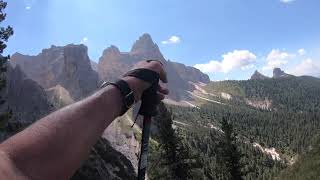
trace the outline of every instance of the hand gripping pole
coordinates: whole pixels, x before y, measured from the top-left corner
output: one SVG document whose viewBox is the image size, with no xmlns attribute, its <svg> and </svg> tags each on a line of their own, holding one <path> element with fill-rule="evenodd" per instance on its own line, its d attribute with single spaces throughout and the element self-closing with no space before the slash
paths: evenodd
<svg viewBox="0 0 320 180">
<path fill-rule="evenodd" d="M 142 133 L 141 148 L 139 161 L 138 168 L 138 180 L 144 180 L 147 169 L 147 165 L 148 149 L 150 133 L 151 119 L 151 118 L 157 114 L 157 106 L 159 103 L 159 99 L 157 94 L 159 81 L 159 74 L 151 70 L 145 69 L 136 69 L 134 70 L 129 72 L 124 76 L 132 76 L 147 82 L 151 84 L 151 87 L 144 91 L 141 98 L 141 105 L 138 114 L 143 116 L 143 128 Z"/>
<path fill-rule="evenodd" d="M 139 161 L 138 168 L 138 180 L 143 180 L 145 179 L 145 175 L 147 168 L 147 162 L 148 150 L 150 131 L 151 121 L 151 117 L 156 115 L 157 113 L 157 105 L 159 100 L 157 94 L 158 83 L 153 85 L 149 89 L 145 91 L 142 97 L 142 103 L 139 112 L 139 114 L 144 116 L 143 121 L 143 128 L 142 133 L 141 148 Z"/>
</svg>

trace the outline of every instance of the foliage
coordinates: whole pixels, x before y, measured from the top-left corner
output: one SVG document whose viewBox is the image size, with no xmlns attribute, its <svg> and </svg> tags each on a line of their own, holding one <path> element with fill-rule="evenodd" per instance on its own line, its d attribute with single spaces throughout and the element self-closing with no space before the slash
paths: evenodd
<svg viewBox="0 0 320 180">
<path fill-rule="evenodd" d="M 224 118 L 229 122 L 236 135 L 236 139 L 231 147 L 238 149 L 239 154 L 235 152 L 235 157 L 241 156 L 239 163 L 228 163 L 237 167 L 241 167 L 242 177 L 245 179 L 271 179 L 287 166 L 292 158 L 307 152 L 315 135 L 320 130 L 320 78 L 306 77 L 292 77 L 276 79 L 238 81 L 226 81 L 210 83 L 206 88 L 208 92 L 220 95 L 221 91 L 231 94 L 233 98 L 230 100 L 214 97 L 209 97 L 222 102 L 225 104 L 209 103 L 205 104 L 199 108 L 190 108 L 173 106 L 169 106 L 169 109 L 172 114 L 172 118 L 180 133 L 184 140 L 185 146 L 189 148 L 189 152 L 197 157 L 200 164 L 203 168 L 198 171 L 198 179 L 230 179 L 228 172 L 231 172 L 225 166 L 227 160 L 223 158 L 227 154 L 232 155 L 231 151 L 221 151 L 221 145 L 225 136 L 222 132 L 222 127 L 226 125 L 222 123 Z M 263 110 L 246 104 L 246 99 L 257 100 L 269 99 L 272 103 L 272 108 L 267 110 Z M 253 145 L 257 143 L 264 148 L 275 148 L 276 152 L 280 154 L 281 160 L 274 159 L 269 155 L 263 152 L 258 148 Z"/>
<path fill-rule="evenodd" d="M 309 152 L 303 155 L 299 158 L 297 162 L 287 169 L 280 174 L 276 179 L 283 180 L 310 180 L 319 179 L 320 175 L 320 136 L 314 139 L 316 139 L 316 140 L 311 147 Z"/>
<path fill-rule="evenodd" d="M 220 152 L 217 154 L 219 154 L 223 164 L 228 176 L 228 179 L 238 180 L 242 180 L 241 165 L 240 161 L 241 157 L 241 154 L 238 149 L 236 142 L 236 133 L 234 133 L 232 124 L 230 124 L 226 118 L 225 116 L 223 119 L 222 117 L 221 129 L 223 132 L 222 137 L 220 141 L 219 148 Z"/>
<path fill-rule="evenodd" d="M 4 91 L 3 90 L 6 86 L 6 82 L 5 73 L 7 70 L 7 63 L 10 56 L 2 56 L 3 52 L 7 46 L 5 43 L 6 43 L 11 35 L 13 35 L 13 31 L 12 27 L 8 26 L 9 27 L 0 27 L 0 91 Z M 0 128 L 3 128 L 6 123 L 6 122 L 11 116 L 11 112 L 9 111 L 5 112 L 0 112 Z M 7 3 L 2 0 L 0 0 L 0 22 L 4 21 L 6 17 L 6 13 L 3 12 L 7 5 Z M 0 105 L 3 105 L 5 102 L 5 100 L 0 95 Z"/>
<path fill-rule="evenodd" d="M 266 98 L 272 100 L 275 108 L 293 111 L 320 110 L 320 79 L 312 77 L 306 76 L 300 77 L 292 77 L 276 79 L 253 80 L 241 81 L 231 81 L 213 82 L 205 87 L 207 91 L 215 93 L 220 92 L 225 92 L 243 100 L 243 98 L 264 100 Z"/>
<path fill-rule="evenodd" d="M 171 113 L 167 109 L 164 104 L 160 104 L 159 109 L 159 115 L 153 120 L 158 122 L 159 126 L 159 132 L 155 138 L 159 142 L 159 146 L 155 147 L 151 150 L 151 165 L 148 171 L 149 173 L 150 179 L 168 179 L 183 180 L 192 178 L 192 171 L 196 166 L 196 162 L 193 160 L 188 148 L 183 144 L 181 139 L 176 131 L 172 128 L 172 124 Z"/>
</svg>

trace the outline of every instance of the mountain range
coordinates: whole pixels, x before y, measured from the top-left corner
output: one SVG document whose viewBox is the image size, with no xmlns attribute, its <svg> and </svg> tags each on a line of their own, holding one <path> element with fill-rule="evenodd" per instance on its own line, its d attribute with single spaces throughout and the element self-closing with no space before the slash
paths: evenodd
<svg viewBox="0 0 320 180">
<path fill-rule="evenodd" d="M 88 56 L 88 48 L 84 45 L 75 45 L 71 44 L 64 46 L 52 46 L 33 56 L 16 53 L 12 55 L 8 66 L 7 79 L 8 84 L 6 90 L 0 93 L 6 100 L 6 104 L 2 107 L 4 111 L 6 107 L 12 111 L 13 116 L 4 126 L 5 131 L 1 131 L 0 136 L 0 140 L 3 140 L 26 127 L 45 115 L 53 111 L 83 98 L 89 95 L 95 91 L 103 81 L 112 81 L 133 67 L 135 63 L 141 60 L 154 59 L 162 61 L 165 67 L 169 81 L 168 86 L 171 92 L 169 99 L 174 102 L 192 98 L 187 92 L 195 90 L 195 84 L 204 84 L 210 82 L 208 75 L 201 72 L 197 69 L 167 60 L 163 56 L 158 47 L 152 40 L 151 36 L 147 34 L 143 34 L 134 44 L 130 52 L 120 52 L 116 46 L 111 46 L 103 51 L 102 55 L 98 63 L 91 61 Z M 73 179 L 85 178 L 102 179 L 106 177 L 125 179 L 133 178 L 137 170 L 137 156 L 139 144 L 136 139 L 135 133 L 140 133 L 135 130 L 128 130 L 129 125 L 131 126 L 131 117 L 127 116 L 121 117 L 122 121 L 115 121 L 105 132 L 100 140 L 95 146 L 90 157 L 80 169 L 78 170 Z M 120 163 L 114 163 L 111 159 L 115 156 L 119 157 Z"/>
<path fill-rule="evenodd" d="M 24 55 L 17 53 L 13 54 L 10 60 L 13 66 L 19 65 L 26 75 L 46 89 L 59 85 L 59 88 L 63 88 L 68 91 L 72 99 L 76 100 L 87 95 L 99 86 L 98 82 L 105 81 L 112 81 L 131 69 L 135 63 L 142 60 L 155 59 L 162 61 L 165 66 L 169 82 L 168 87 L 171 92 L 169 98 L 176 101 L 184 100 L 189 98 L 186 92 L 194 90 L 194 85 L 190 83 L 210 83 L 209 76 L 195 68 L 186 66 L 182 64 L 173 62 L 165 59 L 158 47 L 153 41 L 149 34 L 143 34 L 133 45 L 130 52 L 122 52 L 115 46 L 111 46 L 103 51 L 102 55 L 99 60 L 98 65 L 90 60 L 87 54 L 87 47 L 83 45 L 69 45 L 62 47 L 52 46 L 48 49 L 44 49 L 40 54 L 33 56 Z"/>
<path fill-rule="evenodd" d="M 283 161 L 281 166 L 289 163 L 291 158 L 303 151 L 309 144 L 308 140 L 320 125 L 317 120 L 319 108 L 320 79 L 306 76 L 298 77 L 286 73 L 279 68 L 274 68 L 272 77 L 265 76 L 256 70 L 248 81 L 229 81 L 211 82 L 208 75 L 195 68 L 165 59 L 149 34 L 144 34 L 134 42 L 130 52 L 121 52 L 118 47 L 112 45 L 103 51 L 98 63 L 89 59 L 87 46 L 81 45 L 52 46 L 33 56 L 16 53 L 11 56 L 7 74 L 7 87 L 0 95 L 6 99 L 6 106 L 1 106 L 2 110 L 8 107 L 13 113 L 13 117 L 6 124 L 6 131 L 0 133 L 0 140 L 7 138 L 48 113 L 88 96 L 96 90 L 103 81 L 113 81 L 124 73 L 132 68 L 134 64 L 141 60 L 154 59 L 160 60 L 164 65 L 169 81 L 168 86 L 170 93 L 165 102 L 172 105 L 180 105 L 173 108 L 174 126 L 180 128 L 186 137 L 196 144 L 205 139 L 200 138 L 207 130 L 220 132 L 218 119 L 226 113 L 233 118 L 234 127 L 238 128 L 244 143 L 255 151 L 258 150 L 267 157 L 255 154 L 255 157 L 268 161 L 277 162 L 279 157 Z M 138 140 L 141 135 L 141 130 L 138 125 L 131 129 L 133 112 L 129 113 L 114 122 L 104 133 L 92 151 L 90 157 L 72 179 L 104 179 L 104 177 L 111 177 L 115 179 L 130 179 L 134 177 L 137 171 L 139 144 Z M 251 168 L 255 171 L 263 166 L 264 162 L 257 161 L 258 167 Z M 262 175 L 253 173 L 247 176 L 251 178 Z M 282 169 L 278 165 L 272 164 L 271 168 Z M 112 161 L 115 156 L 118 157 L 119 164 Z M 209 146 L 213 146 L 212 142 L 201 142 Z M 287 114 L 293 124 L 282 114 Z M 275 134 L 271 136 L 268 130 L 272 130 Z M 310 121 L 299 121 L 308 117 Z M 302 135 L 301 130 L 309 132 Z M 290 128 L 290 132 L 285 132 L 286 128 Z M 248 141 L 253 141 L 252 145 L 248 145 Z M 270 167 L 264 167 L 268 172 Z M 193 125 L 191 129 L 185 127 Z M 195 148 L 191 142 L 191 149 Z M 298 139 L 293 142 L 292 138 Z M 280 121 L 284 126 L 278 124 Z M 298 125 L 302 130 L 297 129 Z M 248 156 L 252 156 L 251 151 Z"/>
<path fill-rule="evenodd" d="M 282 78 L 293 77 L 293 75 L 288 74 L 284 72 L 284 71 L 279 68 L 274 68 L 273 70 L 273 74 L 272 78 Z M 271 77 L 266 76 L 262 74 L 258 71 L 256 70 L 253 75 L 252 75 L 250 79 L 253 80 L 262 80 L 270 78 Z"/>
</svg>

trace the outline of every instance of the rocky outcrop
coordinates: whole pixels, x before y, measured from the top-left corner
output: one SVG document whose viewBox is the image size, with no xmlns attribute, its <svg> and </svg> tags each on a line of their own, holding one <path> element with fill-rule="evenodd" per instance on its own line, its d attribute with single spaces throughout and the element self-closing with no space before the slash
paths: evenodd
<svg viewBox="0 0 320 180">
<path fill-rule="evenodd" d="M 173 99 L 177 101 L 182 100 L 189 100 L 190 98 L 186 91 L 191 91 L 195 88 L 193 85 L 188 83 L 188 81 L 195 82 L 209 83 L 209 77 L 198 70 L 192 67 L 188 67 L 181 64 L 175 63 L 170 61 L 166 61 L 160 51 L 158 46 L 153 41 L 149 34 L 143 34 L 134 44 L 130 52 L 121 52 L 116 46 L 112 46 L 106 49 L 103 53 L 99 60 L 98 67 L 98 72 L 101 79 L 110 81 L 114 80 L 121 75 L 132 68 L 134 64 L 142 60 L 152 59 L 156 59 L 161 61 L 164 65 L 167 75 L 169 83 L 167 85 L 170 91 L 169 98 Z"/>
<path fill-rule="evenodd" d="M 34 81 L 28 78 L 21 69 L 19 65 L 14 68 L 8 67 L 7 88 L 6 97 L 9 109 L 13 110 L 13 119 L 21 121 L 30 123 L 34 122 L 37 118 L 41 117 L 47 114 L 53 110 L 52 106 L 48 100 L 44 89 Z"/>
<path fill-rule="evenodd" d="M 90 60 L 87 54 L 87 47 L 82 45 L 69 45 L 64 47 L 63 46 L 64 60 L 63 73 L 59 76 L 58 80 L 63 87 L 68 90 L 73 99 L 77 100 L 84 97 L 88 95 L 97 89 L 98 75 L 92 70 Z"/>
<path fill-rule="evenodd" d="M 279 68 L 274 68 L 273 71 L 273 78 L 282 78 L 293 77 L 293 75 L 288 74 L 284 72 L 284 71 Z"/>
<path fill-rule="evenodd" d="M 49 100 L 54 106 L 57 109 L 61 108 L 65 106 L 73 103 L 74 101 L 71 97 L 69 92 L 63 87 L 61 85 L 57 85 L 51 88 L 47 89 L 46 88 L 46 92 Z"/>
<path fill-rule="evenodd" d="M 122 153 L 131 163 L 133 167 L 135 172 L 137 173 L 138 167 L 138 155 L 140 151 L 140 144 L 136 139 L 134 131 L 137 133 L 142 130 L 140 129 L 135 129 L 138 127 L 130 128 L 133 123 L 128 114 L 125 115 L 117 119 L 110 124 L 103 134 L 103 137 L 108 140 L 113 148 L 118 151 Z"/>
<path fill-rule="evenodd" d="M 250 79 L 253 80 L 261 80 L 268 79 L 270 78 L 262 74 L 258 71 L 256 70 L 253 75 L 252 75 Z"/>
<path fill-rule="evenodd" d="M 77 100 L 88 95 L 97 88 L 98 76 L 96 72 L 91 68 L 91 64 L 89 58 L 87 54 L 87 47 L 83 45 L 71 45 L 73 44 L 62 47 L 52 46 L 48 49 L 44 49 L 41 53 L 35 56 L 21 55 L 23 54 L 16 53 L 11 57 L 10 61 L 13 66 L 20 65 L 22 70 L 25 72 L 28 77 L 35 81 L 39 84 L 46 89 L 51 88 L 59 84 L 67 90 L 70 94 L 73 99 Z"/>
<path fill-rule="evenodd" d="M 133 167 L 131 163 L 124 155 L 112 148 L 109 142 L 103 138 L 100 138 L 96 145 L 91 150 L 89 158 L 85 161 L 81 168 L 77 170 L 71 180 L 120 180 L 124 179 L 128 180 L 132 180 L 136 179 L 136 174 Z"/>
<path fill-rule="evenodd" d="M 91 67 L 96 73 L 98 70 L 98 64 L 95 62 L 91 60 L 90 63 L 91 63 Z"/>
<path fill-rule="evenodd" d="M 266 98 L 263 100 L 257 100 L 249 99 L 245 99 L 246 104 L 250 106 L 254 107 L 258 109 L 267 110 L 271 110 L 272 108 L 272 101 Z"/>
<path fill-rule="evenodd" d="M 6 100 L 5 104 L 1 105 L 1 113 L 9 109 L 12 111 L 12 116 L 4 125 L 1 121 L 0 142 L 20 131 L 55 109 L 48 99 L 45 90 L 36 82 L 28 78 L 21 69 L 20 65 L 16 65 L 13 69 L 10 65 L 6 74 L 7 84 L 6 88 L 0 93 L 1 97 Z M 71 179 L 76 180 L 88 179 L 95 180 L 124 179 L 136 179 L 136 173 L 134 167 L 128 158 L 120 152 L 115 149 L 106 139 L 101 138 L 91 150 L 89 157 L 77 171 Z M 50 99 L 54 104 L 58 103 L 60 105 L 54 107 L 62 107 L 62 104 L 66 105 L 72 103 L 73 101 L 69 95 L 68 91 L 58 84 L 57 86 L 47 89 L 47 93 Z M 118 139 L 114 141 L 122 141 Z"/>
<path fill-rule="evenodd" d="M 139 59 L 141 60 L 150 59 L 160 60 L 163 61 L 164 59 L 164 58 L 160 51 L 158 46 L 153 41 L 150 35 L 146 33 L 145 33 L 134 43 L 130 52 L 130 55 L 135 56 Z"/>
<path fill-rule="evenodd" d="M 21 130 L 35 121 L 44 116 L 54 109 L 50 102 L 48 100 L 44 89 L 34 81 L 30 79 L 24 74 L 19 65 L 14 68 L 9 65 L 7 71 L 6 75 L 7 83 L 6 89 L 1 92 L 1 96 L 6 100 L 5 104 L 1 105 L 1 113 L 8 110 L 12 111 L 12 117 L 8 121 L 4 129 L 0 134 L 0 141 L 13 134 Z"/>
<path fill-rule="evenodd" d="M 185 66 L 185 65 L 181 63 L 173 62 L 170 61 L 170 62 L 174 68 L 183 80 L 188 82 L 189 81 L 196 83 L 201 82 L 206 84 L 210 82 L 210 79 L 208 75 L 203 73 L 199 70 L 193 67 Z"/>
<path fill-rule="evenodd" d="M 99 75 L 102 80 L 113 81 L 124 73 L 131 69 L 135 63 L 139 61 L 138 59 L 132 56 L 128 53 L 121 53 L 117 47 L 115 46 L 111 46 L 103 51 L 103 53 L 99 60 L 98 67 L 98 71 Z"/>
</svg>

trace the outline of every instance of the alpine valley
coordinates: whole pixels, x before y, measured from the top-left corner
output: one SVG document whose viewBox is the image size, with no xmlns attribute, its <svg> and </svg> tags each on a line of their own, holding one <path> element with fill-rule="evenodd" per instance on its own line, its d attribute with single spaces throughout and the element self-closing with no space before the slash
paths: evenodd
<svg viewBox="0 0 320 180">
<path fill-rule="evenodd" d="M 7 85 L 5 90 L 1 92 L 1 96 L 6 100 L 5 105 L 0 107 L 12 110 L 12 116 L 7 122 L 0 122 L 0 141 L 6 139 L 52 111 L 56 110 L 88 96 L 97 90 L 102 81 L 112 81 L 132 68 L 134 64 L 141 60 L 154 59 L 160 60 L 164 65 L 168 77 L 170 94 L 159 107 L 159 112 L 153 121 L 152 128 L 151 147 L 149 153 L 149 163 L 147 175 L 149 179 L 232 179 L 237 172 L 242 179 L 255 179 L 259 180 L 272 179 L 316 179 L 320 177 L 320 140 L 319 136 L 320 122 L 320 79 L 309 76 L 297 77 L 286 73 L 278 68 L 274 68 L 273 77 L 267 77 L 256 70 L 249 80 L 210 81 L 209 76 L 195 68 L 171 61 L 165 58 L 149 34 L 143 34 L 133 45 L 129 52 L 121 52 L 117 46 L 111 46 L 104 50 L 97 63 L 89 59 L 87 46 L 83 45 L 52 46 L 33 56 L 16 53 L 11 56 L 7 74 Z M 90 156 L 72 178 L 73 180 L 84 179 L 135 179 L 137 172 L 138 157 L 140 149 L 141 129 L 141 122 L 136 123 L 131 129 L 137 108 L 133 108 L 123 116 L 117 119 L 108 127 L 92 150 Z"/>
</svg>

